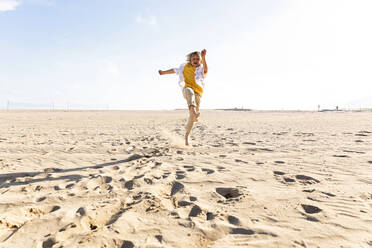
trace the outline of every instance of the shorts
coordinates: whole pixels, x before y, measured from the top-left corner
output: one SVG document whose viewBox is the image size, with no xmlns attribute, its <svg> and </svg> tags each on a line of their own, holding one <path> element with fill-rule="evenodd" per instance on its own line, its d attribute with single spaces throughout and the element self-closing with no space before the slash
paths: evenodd
<svg viewBox="0 0 372 248">
<path fill-rule="evenodd" d="M 194 92 L 194 90 L 189 87 L 184 87 L 183 90 L 183 95 L 187 102 L 188 106 L 195 106 L 198 110 L 199 108 L 201 96 L 198 94 Z"/>
</svg>

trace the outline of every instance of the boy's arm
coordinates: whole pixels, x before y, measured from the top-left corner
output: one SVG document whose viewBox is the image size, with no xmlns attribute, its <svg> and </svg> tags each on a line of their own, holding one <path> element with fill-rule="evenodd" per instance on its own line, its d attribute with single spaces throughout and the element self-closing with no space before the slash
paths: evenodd
<svg viewBox="0 0 372 248">
<path fill-rule="evenodd" d="M 206 49 L 203 49 L 201 53 L 203 67 L 204 69 L 204 74 L 207 74 L 208 72 L 208 68 L 207 63 L 205 58 L 206 54 Z"/>
<path fill-rule="evenodd" d="M 171 74 L 175 73 L 174 69 L 168 69 L 170 70 L 166 70 L 164 71 L 160 70 L 158 71 L 160 75 Z"/>
</svg>

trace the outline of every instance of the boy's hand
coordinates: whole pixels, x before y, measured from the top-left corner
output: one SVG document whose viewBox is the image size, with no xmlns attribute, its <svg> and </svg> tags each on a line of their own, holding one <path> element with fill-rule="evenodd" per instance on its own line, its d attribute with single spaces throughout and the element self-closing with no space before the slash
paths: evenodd
<svg viewBox="0 0 372 248">
<path fill-rule="evenodd" d="M 206 55 L 206 49 L 203 49 L 201 52 L 202 61 L 201 61 L 203 65 L 204 69 L 204 74 L 207 74 L 208 72 L 208 68 L 205 57 Z"/>
<path fill-rule="evenodd" d="M 163 75 L 163 71 L 161 70 L 158 71 L 160 75 Z"/>
</svg>

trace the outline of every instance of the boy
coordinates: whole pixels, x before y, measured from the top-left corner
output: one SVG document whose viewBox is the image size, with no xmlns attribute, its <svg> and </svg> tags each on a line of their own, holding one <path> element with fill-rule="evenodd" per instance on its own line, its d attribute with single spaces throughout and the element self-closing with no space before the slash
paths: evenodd
<svg viewBox="0 0 372 248">
<path fill-rule="evenodd" d="M 186 63 L 182 64 L 179 68 L 175 68 L 171 69 L 165 71 L 159 70 L 159 75 L 171 74 L 176 73 L 179 77 L 179 83 L 182 88 L 183 95 L 187 102 L 189 110 L 189 118 L 186 126 L 185 145 L 189 146 L 189 135 L 193 126 L 194 122 L 197 122 L 200 115 L 199 108 L 200 104 L 200 100 L 203 93 L 204 83 L 204 78 L 208 72 L 208 68 L 205 57 L 206 55 L 206 50 L 204 49 L 200 52 L 196 51 L 191 53 L 187 55 Z"/>
</svg>

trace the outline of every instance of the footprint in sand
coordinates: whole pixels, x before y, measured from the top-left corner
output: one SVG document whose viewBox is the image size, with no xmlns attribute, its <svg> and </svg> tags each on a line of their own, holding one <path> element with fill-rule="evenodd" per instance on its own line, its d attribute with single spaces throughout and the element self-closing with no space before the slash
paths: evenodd
<svg viewBox="0 0 372 248">
<path fill-rule="evenodd" d="M 291 178 L 287 177 L 285 177 L 283 178 L 285 182 L 290 183 L 291 182 L 295 182 L 295 180 Z"/>
<path fill-rule="evenodd" d="M 141 175 L 134 176 L 133 179 L 137 179 L 141 178 L 145 176 L 145 174 L 141 174 Z"/>
<path fill-rule="evenodd" d="M 43 189 L 43 187 L 39 185 L 37 185 L 34 190 L 35 191 L 41 191 L 39 190 Z"/>
<path fill-rule="evenodd" d="M 81 216 L 85 216 L 86 215 L 86 211 L 84 207 L 80 207 L 76 212 L 77 213 Z"/>
<path fill-rule="evenodd" d="M 217 166 L 218 171 L 221 172 L 227 171 L 225 167 L 221 166 Z"/>
<path fill-rule="evenodd" d="M 336 195 L 331 193 L 325 192 L 322 191 L 321 193 L 326 195 L 330 197 L 335 197 Z"/>
<path fill-rule="evenodd" d="M 304 190 L 303 191 L 303 192 L 310 193 L 316 192 L 315 191 L 315 189 L 306 189 Z"/>
<path fill-rule="evenodd" d="M 63 232 L 67 230 L 69 228 L 75 228 L 78 226 L 74 223 L 69 223 L 69 224 L 65 226 L 60 229 L 59 228 L 59 232 Z"/>
<path fill-rule="evenodd" d="M 244 142 L 241 144 L 252 145 L 256 145 L 256 143 L 254 142 Z"/>
<path fill-rule="evenodd" d="M 123 241 L 123 243 L 121 247 L 119 248 L 134 248 L 134 244 L 130 241 Z"/>
<path fill-rule="evenodd" d="M 132 180 L 128 180 L 130 181 L 125 182 L 124 187 L 128 189 L 128 190 L 132 190 L 133 189 L 134 181 Z"/>
<path fill-rule="evenodd" d="M 256 233 L 252 230 L 243 228 L 232 228 L 230 234 L 237 234 L 248 235 L 252 235 Z"/>
<path fill-rule="evenodd" d="M 202 171 L 205 172 L 207 173 L 205 174 L 211 174 L 215 172 L 214 170 L 205 168 L 202 168 Z"/>
<path fill-rule="evenodd" d="M 177 170 L 176 173 L 176 179 L 181 179 L 185 178 L 185 171 Z"/>
<path fill-rule="evenodd" d="M 240 189 L 234 188 L 216 188 L 216 192 L 225 198 L 225 199 L 236 198 L 242 195 L 242 193 L 238 190 Z"/>
<path fill-rule="evenodd" d="M 284 183 L 292 183 L 296 182 L 296 180 L 290 177 L 287 177 L 282 175 L 285 175 L 286 173 L 279 171 L 273 171 L 273 173 L 276 179 L 282 183 L 283 183 L 284 180 Z M 280 177 L 282 176 L 283 176 L 284 177 Z M 280 179 L 282 178 L 282 180 Z"/>
<path fill-rule="evenodd" d="M 52 248 L 54 244 L 55 245 L 57 243 L 55 239 L 53 238 L 49 238 L 42 243 L 42 248 Z"/>
<path fill-rule="evenodd" d="M 60 209 L 61 207 L 56 205 L 54 206 L 53 206 L 50 212 L 51 213 L 56 211 Z"/>
<path fill-rule="evenodd" d="M 307 199 L 313 201 L 317 202 L 321 202 L 321 200 L 313 198 L 314 197 L 307 197 Z"/>
<path fill-rule="evenodd" d="M 45 200 L 47 198 L 45 197 L 41 197 L 37 199 L 37 202 L 40 202 Z"/>
<path fill-rule="evenodd" d="M 240 159 L 235 159 L 235 162 L 248 164 L 249 163 Z"/>
<path fill-rule="evenodd" d="M 149 178 L 144 178 L 144 181 L 148 184 L 150 185 L 154 182 Z"/>
<path fill-rule="evenodd" d="M 176 181 L 174 182 L 173 182 L 170 194 L 170 196 L 176 195 L 175 194 L 184 189 L 184 185 Z"/>
<path fill-rule="evenodd" d="M 309 184 L 320 183 L 320 181 L 312 177 L 304 175 L 296 175 L 295 177 L 298 181 L 300 183 L 305 185 Z M 292 183 L 297 181 L 291 177 L 283 177 L 284 182 L 287 183 Z M 280 171 L 274 171 L 274 175 L 276 176 L 276 179 L 280 180 L 280 177 L 278 176 L 282 176 L 286 174 L 285 173 Z"/>
<path fill-rule="evenodd" d="M 227 218 L 228 222 L 231 224 L 236 225 L 240 225 L 240 220 L 234 216 L 229 215 Z"/>
<path fill-rule="evenodd" d="M 171 214 L 170 215 L 176 219 L 180 219 L 180 217 L 178 213 L 174 211 L 173 211 L 169 213 Z"/>
<path fill-rule="evenodd" d="M 187 201 L 179 201 L 178 204 L 178 206 L 183 207 L 191 205 L 193 203 L 191 203 Z"/>
<path fill-rule="evenodd" d="M 155 235 L 155 237 L 161 244 L 163 240 L 163 236 L 161 235 Z"/>
<path fill-rule="evenodd" d="M 369 136 L 363 133 L 358 133 L 354 135 L 357 136 L 363 136 L 361 137 Z"/>
<path fill-rule="evenodd" d="M 170 177 L 168 176 L 172 173 L 170 172 L 165 172 L 162 176 L 163 179 L 166 179 L 168 177 Z M 155 178 L 159 179 L 156 177 L 155 177 Z"/>
<path fill-rule="evenodd" d="M 319 222 L 319 221 L 316 217 L 312 216 L 302 213 L 301 214 L 306 217 L 306 220 L 313 222 Z"/>
<path fill-rule="evenodd" d="M 350 156 L 342 154 L 340 155 L 333 155 L 333 157 L 343 158 L 347 158 Z"/>
<path fill-rule="evenodd" d="M 315 206 L 303 204 L 301 204 L 301 205 L 305 212 L 309 214 L 313 214 L 318 213 L 322 211 L 323 210 Z"/>
<path fill-rule="evenodd" d="M 56 206 L 47 206 L 37 207 L 39 208 L 34 207 L 30 208 L 27 210 L 29 214 L 35 215 L 39 217 L 47 213 L 51 213 L 56 211 L 60 209 L 62 207 L 54 205 Z"/>
<path fill-rule="evenodd" d="M 109 184 L 112 180 L 112 178 L 108 176 L 100 176 L 102 175 L 97 176 L 93 175 L 89 175 L 91 176 L 90 179 L 87 184 L 87 187 L 92 190 L 99 190 L 97 189 L 106 190 L 111 190 L 113 187 Z"/>
<path fill-rule="evenodd" d="M 275 164 L 284 164 L 286 162 L 282 161 L 277 160 L 279 161 L 274 161 Z"/>
<path fill-rule="evenodd" d="M 308 184 L 319 183 L 320 181 L 312 177 L 304 175 L 296 175 L 296 177 L 295 175 L 296 179 L 301 180 L 302 183 L 304 184 Z"/>
<path fill-rule="evenodd" d="M 206 214 L 207 220 L 213 220 L 214 219 L 216 215 L 211 212 L 207 212 Z"/>
<path fill-rule="evenodd" d="M 188 171 L 194 171 L 195 169 L 195 167 L 193 166 L 185 165 L 184 168 Z"/>
<path fill-rule="evenodd" d="M 197 217 L 200 213 L 201 215 L 202 211 L 201 209 L 198 205 L 194 205 L 191 210 L 189 214 L 189 217 Z"/>
<path fill-rule="evenodd" d="M 274 152 L 274 150 L 267 148 L 259 148 L 260 152 L 261 151 Z"/>
<path fill-rule="evenodd" d="M 162 163 L 160 162 L 155 162 L 154 166 L 150 168 L 153 169 L 160 166 Z"/>
<path fill-rule="evenodd" d="M 145 199 L 148 199 L 145 202 L 146 206 L 148 206 L 145 211 L 147 212 L 151 212 L 155 213 L 159 212 L 160 208 L 161 208 L 158 200 L 153 196 L 152 197 L 148 195 L 147 196 L 146 194 Z"/>
<path fill-rule="evenodd" d="M 65 186 L 66 189 L 70 189 L 76 184 L 72 183 Z"/>
</svg>

